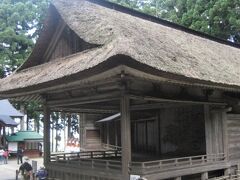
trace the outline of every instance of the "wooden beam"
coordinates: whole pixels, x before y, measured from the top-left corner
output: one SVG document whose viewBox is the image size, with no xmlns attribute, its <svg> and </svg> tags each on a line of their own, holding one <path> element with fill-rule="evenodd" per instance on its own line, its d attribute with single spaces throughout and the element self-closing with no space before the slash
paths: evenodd
<svg viewBox="0 0 240 180">
<path fill-rule="evenodd" d="M 122 155 L 122 169 L 123 179 L 125 180 L 129 180 L 130 177 L 129 172 L 129 164 L 131 161 L 131 131 L 130 112 L 130 100 L 128 96 L 126 95 L 122 95 L 121 100 L 121 137 Z"/>
<path fill-rule="evenodd" d="M 160 109 L 169 108 L 174 108 L 181 107 L 184 105 L 181 103 L 169 103 L 164 102 L 162 103 L 154 103 L 134 105 L 131 106 L 131 111 L 142 110 Z M 184 104 L 187 105 L 191 105 L 189 104 Z"/>
<path fill-rule="evenodd" d="M 104 94 L 90 95 L 82 97 L 78 97 L 65 99 L 57 100 L 50 100 L 46 103 L 51 107 L 68 106 L 74 105 L 89 104 L 93 103 L 102 102 L 110 101 L 119 100 L 120 95 L 119 92 L 114 92 L 112 93 Z"/>
<path fill-rule="evenodd" d="M 57 108 L 52 108 L 52 111 L 59 112 L 64 112 L 79 113 L 90 113 L 105 114 L 105 113 L 108 114 L 117 113 L 120 111 L 118 110 L 110 110 L 112 109 L 108 110 L 102 109 L 84 108 L 70 108 L 66 107 L 68 108 L 62 107 L 55 107 Z"/>
<path fill-rule="evenodd" d="M 44 165 L 46 166 L 50 161 L 50 111 L 49 107 L 45 104 L 43 105 L 44 111 Z"/>
<path fill-rule="evenodd" d="M 129 94 L 130 99 L 139 100 L 147 101 L 158 102 L 167 102 L 178 103 L 195 104 L 201 104 L 205 105 L 203 104 L 213 105 L 226 106 L 227 104 L 223 102 L 207 102 L 191 100 L 186 100 L 170 99 L 156 97 L 146 96 L 130 95 Z"/>
<path fill-rule="evenodd" d="M 97 81 L 91 84 L 82 85 L 70 86 L 63 88 L 57 89 L 53 91 L 50 91 L 50 94 L 63 93 L 63 92 L 74 91 L 80 91 L 90 89 L 96 89 L 96 91 L 107 91 L 116 89 L 120 89 L 119 83 L 117 83 L 119 80 L 119 75 L 117 75 L 115 76 L 110 78 L 103 81 Z"/>
</svg>

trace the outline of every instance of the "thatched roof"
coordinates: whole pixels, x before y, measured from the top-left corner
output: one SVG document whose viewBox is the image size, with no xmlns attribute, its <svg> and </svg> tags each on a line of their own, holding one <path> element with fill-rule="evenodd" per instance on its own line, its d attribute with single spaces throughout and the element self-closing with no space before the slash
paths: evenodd
<svg viewBox="0 0 240 180">
<path fill-rule="evenodd" d="M 70 77 L 81 72 L 85 72 L 104 63 L 107 64 L 110 59 L 116 55 L 124 55 L 130 57 L 131 61 L 138 64 L 157 71 L 171 75 L 176 75 L 184 79 L 191 79 L 194 85 L 194 81 L 201 81 L 201 83 L 217 85 L 221 87 L 231 87 L 240 88 L 240 48 L 231 46 L 226 43 L 218 42 L 210 39 L 199 34 L 184 31 L 179 28 L 170 27 L 161 22 L 157 23 L 109 8 L 97 3 L 91 2 L 91 0 L 86 1 L 80 0 L 54 0 L 52 9 L 56 9 L 67 25 L 83 40 L 91 44 L 99 45 L 98 48 L 91 49 L 65 58 L 59 59 L 41 64 L 39 53 L 43 53 L 46 40 L 47 32 L 51 35 L 47 29 L 43 30 L 45 34 L 41 35 L 35 49 L 27 62 L 16 72 L 7 78 L 0 81 L 0 91 L 4 93 L 10 90 L 25 88 L 50 82 L 53 82 L 62 78 Z M 44 27 L 51 27 L 49 19 Z M 119 58 L 117 64 L 122 64 Z"/>
</svg>

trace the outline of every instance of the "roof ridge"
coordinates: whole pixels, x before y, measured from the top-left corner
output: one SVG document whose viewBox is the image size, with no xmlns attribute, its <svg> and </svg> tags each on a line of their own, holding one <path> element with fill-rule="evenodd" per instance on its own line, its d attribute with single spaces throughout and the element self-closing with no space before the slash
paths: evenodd
<svg viewBox="0 0 240 180">
<path fill-rule="evenodd" d="M 120 5 L 106 0 L 85 0 L 102 6 L 103 6 L 107 8 L 116 10 L 117 11 L 131 15 L 145 20 L 159 24 L 185 32 L 190 34 L 194 35 L 213 41 L 230 46 L 237 48 L 240 48 L 240 43 L 236 43 L 210 35 L 203 32 L 197 31 L 186 27 L 179 24 L 174 23 L 148 14 Z"/>
</svg>

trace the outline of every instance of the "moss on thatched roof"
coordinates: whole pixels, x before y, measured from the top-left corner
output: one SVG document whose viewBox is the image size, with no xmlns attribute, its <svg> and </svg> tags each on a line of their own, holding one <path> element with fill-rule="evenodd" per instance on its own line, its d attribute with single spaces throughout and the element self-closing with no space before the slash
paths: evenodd
<svg viewBox="0 0 240 180">
<path fill-rule="evenodd" d="M 124 55 L 130 58 L 137 63 L 161 72 L 179 76 L 183 78 L 190 79 L 203 82 L 217 84 L 223 87 L 228 86 L 240 87 L 240 49 L 232 46 L 214 41 L 204 37 L 199 36 L 159 23 L 152 22 L 132 15 L 108 8 L 90 1 L 76 0 L 54 0 L 52 9 L 56 8 L 57 11 L 66 24 L 83 40 L 91 44 L 99 45 L 97 48 L 86 51 L 64 58 L 59 59 L 42 64 L 36 55 L 46 42 L 44 39 L 47 33 L 40 36 L 39 41 L 36 46 L 37 50 L 35 49 L 27 62 L 16 72 L 7 78 L 0 81 L 0 91 L 5 92 L 15 89 L 24 88 L 49 82 L 72 76 L 78 73 L 87 71 L 109 61 L 114 55 Z M 50 28 L 49 20 L 45 26 Z M 34 61 L 39 63 L 30 63 Z"/>
</svg>

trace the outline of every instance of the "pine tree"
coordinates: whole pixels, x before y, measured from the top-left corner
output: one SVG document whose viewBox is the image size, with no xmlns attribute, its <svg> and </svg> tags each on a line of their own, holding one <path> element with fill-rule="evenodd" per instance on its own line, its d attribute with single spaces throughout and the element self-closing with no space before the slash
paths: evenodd
<svg viewBox="0 0 240 180">
<path fill-rule="evenodd" d="M 39 30 L 43 24 L 41 20 L 43 17 L 44 11 L 48 5 L 48 0 L 0 0 L 0 77 L 4 77 L 10 74 L 18 67 L 22 64 L 24 60 L 28 57 L 31 52 L 35 42 L 38 36 Z"/>
</svg>

